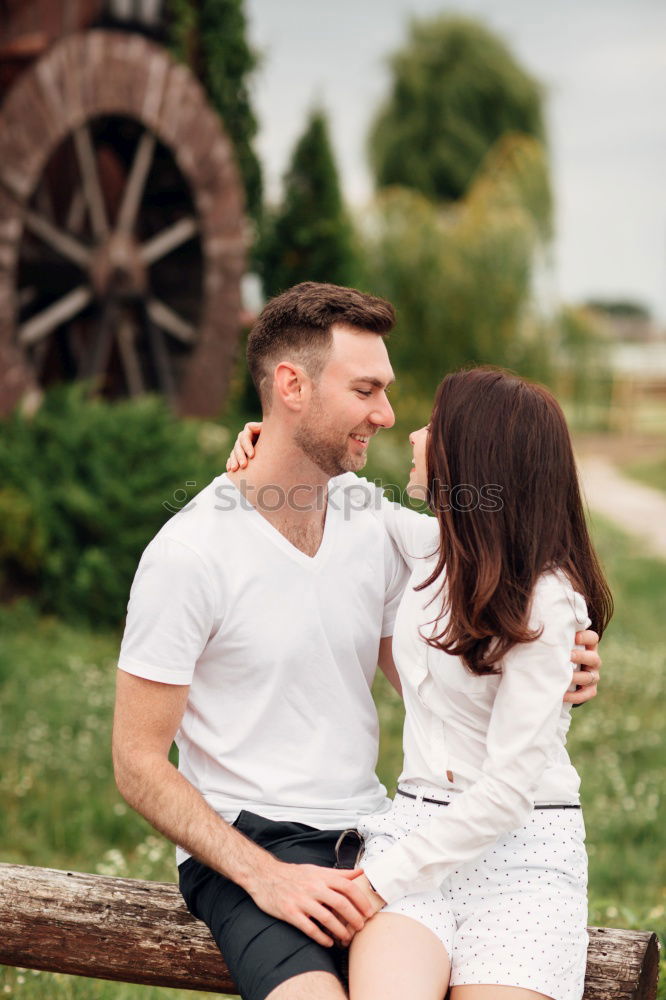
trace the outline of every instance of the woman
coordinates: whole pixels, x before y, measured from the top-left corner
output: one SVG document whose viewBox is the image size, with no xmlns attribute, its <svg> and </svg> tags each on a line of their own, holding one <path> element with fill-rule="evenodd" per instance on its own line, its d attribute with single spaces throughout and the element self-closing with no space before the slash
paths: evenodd
<svg viewBox="0 0 666 1000">
<path fill-rule="evenodd" d="M 404 764 L 392 810 L 363 819 L 359 828 L 365 839 L 362 883 L 377 905 L 378 912 L 353 939 L 350 956 L 350 1000 L 441 1000 L 450 984 L 452 1000 L 526 1000 L 537 995 L 558 1000 L 581 1000 L 586 958 L 586 860 L 578 778 L 565 750 L 570 708 L 561 701 L 571 679 L 570 636 L 590 624 L 601 635 L 611 615 L 612 601 L 587 533 L 568 429 L 558 404 L 547 390 L 497 369 L 473 369 L 446 376 L 437 393 L 429 426 L 409 436 L 415 454 L 408 492 L 426 494 L 434 519 L 418 518 L 397 505 L 386 505 L 386 525 L 413 572 L 394 625 L 394 655 L 405 699 Z"/>
</svg>

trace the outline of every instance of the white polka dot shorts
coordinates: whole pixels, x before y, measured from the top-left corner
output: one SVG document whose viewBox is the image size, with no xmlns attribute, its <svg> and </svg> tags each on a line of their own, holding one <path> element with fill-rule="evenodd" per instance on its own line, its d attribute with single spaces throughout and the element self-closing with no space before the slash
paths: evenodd
<svg viewBox="0 0 666 1000">
<path fill-rule="evenodd" d="M 580 809 L 536 809 L 524 827 L 500 838 L 483 856 L 459 869 L 444 881 L 438 892 L 411 894 L 386 907 L 382 912 L 400 913 L 424 924 L 440 938 L 451 960 L 451 986 L 486 984 L 526 988 L 557 1000 L 582 1000 L 587 948 L 587 863 L 584 822 Z M 365 841 L 364 860 L 378 856 L 412 830 L 425 823 L 446 807 L 397 795 L 391 812 L 369 817 L 358 824 Z"/>
</svg>

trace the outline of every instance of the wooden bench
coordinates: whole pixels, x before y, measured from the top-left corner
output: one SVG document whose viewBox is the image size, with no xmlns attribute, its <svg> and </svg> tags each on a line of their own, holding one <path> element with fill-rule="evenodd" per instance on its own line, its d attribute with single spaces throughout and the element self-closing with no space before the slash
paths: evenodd
<svg viewBox="0 0 666 1000">
<path fill-rule="evenodd" d="M 206 926 L 190 916 L 175 885 L 0 863 L 0 964 L 123 982 L 233 994 L 236 988 Z M 656 1000 L 659 947 L 655 933 L 603 928 L 589 928 L 590 941 L 584 999 L 589 1000 Z"/>
</svg>

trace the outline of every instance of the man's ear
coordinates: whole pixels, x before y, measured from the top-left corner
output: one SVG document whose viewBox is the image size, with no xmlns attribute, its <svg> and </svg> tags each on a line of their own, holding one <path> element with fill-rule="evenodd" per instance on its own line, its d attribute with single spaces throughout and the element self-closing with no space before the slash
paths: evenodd
<svg viewBox="0 0 666 1000">
<path fill-rule="evenodd" d="M 311 380 L 306 374 L 301 367 L 290 362 L 285 361 L 278 364 L 274 372 L 273 398 L 278 398 L 285 407 L 295 412 L 300 411 L 309 398 L 311 389 Z"/>
</svg>

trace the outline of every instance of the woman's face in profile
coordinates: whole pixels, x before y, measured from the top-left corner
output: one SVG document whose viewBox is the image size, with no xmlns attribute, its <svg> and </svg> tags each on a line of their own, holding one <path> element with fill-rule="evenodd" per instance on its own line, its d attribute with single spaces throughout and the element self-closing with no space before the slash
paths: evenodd
<svg viewBox="0 0 666 1000">
<path fill-rule="evenodd" d="M 411 498 L 424 500 L 427 496 L 428 479 L 427 474 L 426 453 L 429 430 L 429 425 L 409 434 L 409 439 L 413 454 L 413 462 L 406 491 Z"/>
</svg>

